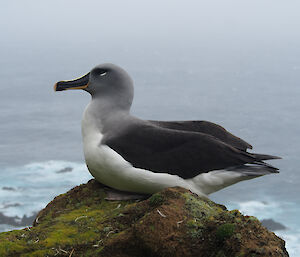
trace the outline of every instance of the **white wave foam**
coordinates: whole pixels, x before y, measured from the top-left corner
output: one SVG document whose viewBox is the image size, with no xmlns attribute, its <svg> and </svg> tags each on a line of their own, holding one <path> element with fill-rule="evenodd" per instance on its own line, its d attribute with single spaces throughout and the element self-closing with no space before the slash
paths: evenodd
<svg viewBox="0 0 300 257">
<path fill-rule="evenodd" d="M 276 235 L 282 238 L 286 243 L 286 248 L 290 256 L 291 257 L 299 257 L 300 255 L 300 231 L 296 232 L 298 233 L 293 233 L 286 231 L 279 231 L 275 233 L 277 234 Z"/>
<path fill-rule="evenodd" d="M 239 203 L 239 209 L 242 213 L 246 215 L 259 217 L 259 219 L 265 219 L 276 216 L 281 213 L 282 213 L 282 209 L 280 208 L 279 207 L 277 203 L 273 202 L 250 201 L 249 201 L 245 202 Z"/>
<path fill-rule="evenodd" d="M 92 178 L 85 165 L 86 164 L 72 162 L 51 160 L 46 162 L 32 163 L 18 167 L 12 167 L 5 169 L 0 172 L 0 211 L 7 216 L 17 216 L 21 217 L 25 215 L 29 216 L 45 207 L 46 204 L 59 194 L 63 193 L 75 186 L 85 182 Z M 57 173 L 67 168 L 72 171 Z"/>
<path fill-rule="evenodd" d="M 0 224 L 0 232 L 4 232 L 14 230 L 16 230 L 24 228 L 25 227 L 18 227 L 12 226 L 5 224 Z"/>
</svg>

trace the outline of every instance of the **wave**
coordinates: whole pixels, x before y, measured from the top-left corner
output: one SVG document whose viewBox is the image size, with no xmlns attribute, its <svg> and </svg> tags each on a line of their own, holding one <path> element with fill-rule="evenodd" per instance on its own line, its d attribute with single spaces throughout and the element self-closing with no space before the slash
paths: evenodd
<svg viewBox="0 0 300 257">
<path fill-rule="evenodd" d="M 282 211 L 279 207 L 279 203 L 266 201 L 257 201 L 251 200 L 253 201 L 249 201 L 234 203 L 230 206 L 235 205 L 235 208 L 239 209 L 242 214 L 246 215 L 259 217 L 261 219 L 267 219 L 271 217 L 276 219 L 277 215 L 282 213 Z"/>
<path fill-rule="evenodd" d="M 25 215 L 30 216 L 42 209 L 50 201 L 57 195 L 65 192 L 75 186 L 86 182 L 92 178 L 84 163 L 80 163 L 56 160 L 49 160 L 51 161 L 31 163 L 23 166 L 11 167 L 0 170 L 0 212 L 6 216 L 11 217 L 17 216 L 22 217 Z"/>
<path fill-rule="evenodd" d="M 300 249 L 300 232 L 299 230 L 291 234 L 291 231 L 280 231 L 276 232 L 276 235 L 282 238 L 286 243 L 286 249 L 287 249 L 290 256 L 291 257 L 299 257 Z"/>
</svg>

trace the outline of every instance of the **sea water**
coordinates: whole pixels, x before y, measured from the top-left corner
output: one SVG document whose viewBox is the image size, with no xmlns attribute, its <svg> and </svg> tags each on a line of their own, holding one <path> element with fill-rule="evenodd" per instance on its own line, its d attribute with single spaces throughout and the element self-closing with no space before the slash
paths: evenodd
<svg viewBox="0 0 300 257">
<path fill-rule="evenodd" d="M 53 50 L 42 59 L 43 51 L 38 49 L 34 54 L 24 51 L 20 47 L 13 60 L 10 55 L 13 48 L 3 52 L 1 61 L 0 128 L 0 213 L 6 217 L 14 217 L 18 221 L 24 216 L 33 216 L 57 195 L 65 192 L 75 186 L 88 181 L 91 177 L 84 163 L 81 138 L 81 118 L 84 108 L 91 98 L 85 91 L 77 91 L 53 92 L 53 84 L 58 80 L 72 79 L 86 73 L 103 59 L 122 65 L 133 77 L 135 84 L 135 97 L 132 110 L 133 114 L 145 119 L 170 120 L 191 120 L 196 119 L 216 122 L 254 146 L 253 152 L 271 154 L 281 156 L 283 160 L 274 160 L 269 163 L 280 168 L 280 174 L 269 175 L 249 181 L 242 182 L 211 195 L 212 200 L 225 205 L 230 209 L 239 209 L 244 215 L 253 215 L 260 219 L 271 219 L 284 225 L 287 229 L 274 232 L 286 241 L 288 250 L 291 256 L 300 256 L 300 226 L 299 171 L 300 139 L 299 134 L 300 86 L 299 63 L 293 59 L 282 58 L 282 65 L 274 65 L 269 55 L 262 55 L 259 66 L 251 65 L 238 66 L 235 62 L 220 62 L 226 57 L 209 61 L 198 58 L 191 54 L 184 58 L 175 57 L 171 54 L 165 59 L 160 58 L 166 49 L 149 53 L 137 50 L 136 56 L 128 57 L 126 51 L 109 51 L 105 53 L 95 48 L 89 51 L 97 51 L 98 56 L 91 55 L 79 62 L 73 62 L 67 59 L 59 59 L 63 63 L 59 66 L 56 61 L 62 56 L 76 56 L 76 49 Z M 21 227 L 7 224 L 0 224 L 0 231 L 5 231 Z M 139 62 L 139 55 L 147 56 L 146 63 Z"/>
</svg>

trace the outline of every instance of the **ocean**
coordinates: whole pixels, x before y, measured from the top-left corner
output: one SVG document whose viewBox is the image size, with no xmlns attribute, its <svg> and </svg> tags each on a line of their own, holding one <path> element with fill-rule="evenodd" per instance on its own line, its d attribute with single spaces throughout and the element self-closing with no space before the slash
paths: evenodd
<svg viewBox="0 0 300 257">
<path fill-rule="evenodd" d="M 178 120 L 200 119 L 209 120 L 220 124 L 233 133 L 243 138 L 254 146 L 254 152 L 265 153 L 281 156 L 282 160 L 275 160 L 270 163 L 280 168 L 281 174 L 271 175 L 240 183 L 213 194 L 211 198 L 217 202 L 225 205 L 230 209 L 239 209 L 246 215 L 253 215 L 261 219 L 271 219 L 284 225 L 287 229 L 274 232 L 286 240 L 291 257 L 300 251 L 299 191 L 299 162 L 300 144 L 298 135 L 300 102 L 299 103 L 300 88 L 296 84 L 300 79 L 297 69 L 292 66 L 284 71 L 268 69 L 265 73 L 261 70 L 241 71 L 211 69 L 193 68 L 184 68 L 175 66 L 148 68 L 148 63 L 143 67 L 130 64 L 127 68 L 135 81 L 135 99 L 133 107 L 133 114 L 145 119 Z M 85 165 L 83 158 L 80 127 L 82 113 L 89 100 L 87 93 L 82 91 L 53 92 L 53 85 L 57 80 L 74 78 L 89 70 L 76 67 L 68 67 L 68 71 L 50 69 L 37 60 L 37 70 L 20 65 L 1 70 L 1 80 L 2 91 L 0 103 L 1 133 L 0 213 L 6 217 L 6 222 L 2 216 L 1 232 L 25 226 L 17 226 L 19 221 L 22 225 L 22 218 L 33 216 L 57 195 L 92 178 Z M 42 65 L 42 71 L 38 66 Z"/>
<path fill-rule="evenodd" d="M 205 9 L 190 8 L 184 19 L 177 19 L 184 8 L 178 3 L 176 12 L 164 7 L 170 14 L 170 21 L 165 21 L 164 11 L 155 12 L 155 19 L 145 14 L 156 7 L 147 3 L 140 12 L 132 17 L 113 7 L 114 3 L 103 3 L 105 11 L 98 17 L 98 8 L 93 8 L 87 13 L 80 11 L 87 7 L 82 4 L 73 12 L 63 12 L 69 7 L 66 3 L 53 15 L 59 1 L 51 1 L 46 8 L 37 2 L 30 7 L 20 1 L 21 9 L 6 6 L 1 16 L 6 23 L 1 22 L 0 63 L 0 232 L 29 226 L 36 213 L 56 196 L 92 178 L 84 163 L 81 136 L 81 118 L 84 109 L 91 97 L 84 91 L 53 92 L 53 86 L 56 81 L 75 78 L 86 73 L 97 64 L 111 62 L 120 65 L 128 71 L 135 83 L 135 95 L 132 114 L 144 119 L 171 120 L 208 120 L 219 124 L 254 146 L 253 152 L 282 156 L 281 160 L 269 161 L 273 165 L 280 168 L 280 173 L 238 183 L 211 195 L 211 199 L 232 209 L 239 209 L 244 215 L 253 215 L 262 220 L 271 220 L 282 225 L 275 233 L 286 241 L 287 249 L 292 257 L 300 257 L 300 158 L 300 139 L 299 135 L 300 121 L 300 58 L 298 28 L 298 8 L 291 6 L 285 10 L 278 4 L 270 3 L 271 8 L 264 2 L 270 18 L 263 20 L 264 12 L 253 14 L 257 6 L 248 4 L 247 8 L 230 4 L 232 10 L 239 10 L 238 21 L 227 9 L 227 3 L 218 11 L 211 5 Z M 26 15 L 26 7 L 31 11 L 30 20 Z M 19 18 L 9 19 L 12 12 Z M 218 12 L 214 17 L 209 15 L 214 12 Z"/>
</svg>

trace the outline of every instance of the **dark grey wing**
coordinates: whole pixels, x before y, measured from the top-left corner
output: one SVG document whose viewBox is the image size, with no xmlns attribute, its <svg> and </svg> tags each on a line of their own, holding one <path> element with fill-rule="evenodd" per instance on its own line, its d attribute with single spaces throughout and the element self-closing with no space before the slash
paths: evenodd
<svg viewBox="0 0 300 257">
<path fill-rule="evenodd" d="M 231 146 L 208 134 L 167 129 L 155 126 L 148 123 L 131 124 L 128 128 L 117 135 L 109 136 L 103 139 L 102 143 L 107 145 L 122 156 L 126 160 L 132 164 L 135 168 L 141 168 L 155 172 L 167 173 L 179 176 L 183 178 L 191 178 L 201 173 L 225 168 L 238 166 L 248 163 L 262 163 L 260 159 L 255 158 L 255 155 L 241 151 Z"/>
<path fill-rule="evenodd" d="M 232 134 L 225 129 L 221 126 L 211 122 L 205 121 L 158 121 L 150 120 L 151 123 L 160 127 L 184 131 L 188 131 L 199 132 L 211 135 L 232 146 L 240 150 L 246 151 L 248 149 L 246 148 L 252 149 L 251 145 L 240 138 Z"/>
</svg>

